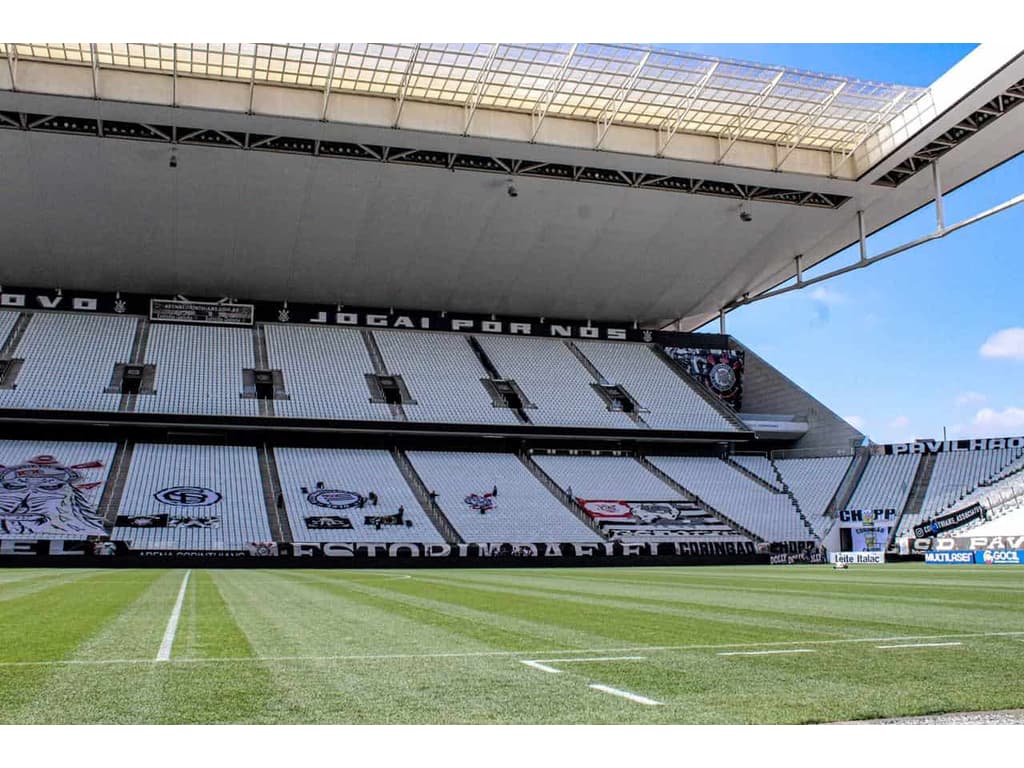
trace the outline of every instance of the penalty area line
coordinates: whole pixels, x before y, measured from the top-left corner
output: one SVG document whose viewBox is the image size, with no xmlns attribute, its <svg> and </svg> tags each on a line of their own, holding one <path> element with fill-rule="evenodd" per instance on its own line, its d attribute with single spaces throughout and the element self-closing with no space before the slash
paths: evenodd
<svg viewBox="0 0 1024 768">
<path fill-rule="evenodd" d="M 643 660 L 647 657 L 637 656 L 617 656 L 612 657 L 561 658 L 555 659 L 519 659 L 520 663 L 545 672 L 558 674 L 562 671 L 548 665 L 555 663 L 603 662 L 612 661 L 637 660 Z"/>
<path fill-rule="evenodd" d="M 191 571 L 189 569 L 184 575 L 176 601 L 169 618 L 162 641 L 155 660 L 159 662 L 165 662 L 169 661 L 172 647 L 175 636 Z"/>
<path fill-rule="evenodd" d="M 636 694 L 601 684 L 589 684 L 589 688 L 630 700 L 637 703 L 653 706 L 661 705 L 661 702 Z"/>
<path fill-rule="evenodd" d="M 962 642 L 946 642 L 942 643 L 922 643 L 910 644 L 888 645 L 879 645 L 875 648 L 882 649 L 920 648 L 931 647 L 947 647 L 962 646 Z"/>
</svg>

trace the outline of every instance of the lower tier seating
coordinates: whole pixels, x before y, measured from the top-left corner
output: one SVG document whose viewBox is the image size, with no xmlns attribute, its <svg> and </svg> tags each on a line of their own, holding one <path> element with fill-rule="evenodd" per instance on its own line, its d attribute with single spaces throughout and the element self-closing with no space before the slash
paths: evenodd
<svg viewBox="0 0 1024 768">
<path fill-rule="evenodd" d="M 225 550 L 244 550 L 250 542 L 264 542 L 272 539 L 262 487 L 257 449 L 250 447 L 162 444 L 140 444 L 135 447 L 117 519 L 111 538 L 130 542 L 134 549 Z"/>
<path fill-rule="evenodd" d="M 444 539 L 428 518 L 389 452 L 382 450 L 299 448 L 278 448 L 274 451 L 279 472 L 284 504 L 294 542 L 402 542 L 443 543 Z"/>
<path fill-rule="evenodd" d="M 409 451 L 408 456 L 427 488 L 437 494 L 436 501 L 461 537 L 468 542 L 496 542 L 525 543 L 550 541 L 573 542 L 601 541 L 600 537 L 571 513 L 542 485 L 515 455 L 503 453 L 448 452 Z"/>
</svg>

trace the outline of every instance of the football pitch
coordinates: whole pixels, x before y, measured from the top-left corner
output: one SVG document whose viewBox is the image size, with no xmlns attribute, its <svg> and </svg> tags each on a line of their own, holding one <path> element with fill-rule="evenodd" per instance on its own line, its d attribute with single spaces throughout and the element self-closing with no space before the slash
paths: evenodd
<svg viewBox="0 0 1024 768">
<path fill-rule="evenodd" d="M 600 724 L 810 723 L 935 713 L 1024 707 L 1024 573 L 1014 568 L 907 564 L 834 571 L 829 566 L 458 570 L 0 569 L 0 722 L 7 724 L 81 723 Z"/>
</svg>

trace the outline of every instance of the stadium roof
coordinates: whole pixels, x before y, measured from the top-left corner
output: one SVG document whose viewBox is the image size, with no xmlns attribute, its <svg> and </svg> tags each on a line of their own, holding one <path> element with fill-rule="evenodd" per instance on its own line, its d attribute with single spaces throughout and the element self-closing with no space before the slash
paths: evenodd
<svg viewBox="0 0 1024 768">
<path fill-rule="evenodd" d="M 1024 97 L 1024 59 L 1019 49 L 983 45 L 928 90 L 912 89 L 630 46 L 556 45 L 22 44 L 0 44 L 0 115 L 2 283 L 488 312 L 699 325 L 725 305 L 793 277 L 796 254 L 807 268 L 857 240 L 859 210 L 870 233 L 930 201 L 933 174 L 920 172 L 941 157 L 943 190 L 954 189 L 1024 149 L 1024 110 L 1010 112 Z M 738 225 L 741 206 L 753 221 Z"/>
</svg>

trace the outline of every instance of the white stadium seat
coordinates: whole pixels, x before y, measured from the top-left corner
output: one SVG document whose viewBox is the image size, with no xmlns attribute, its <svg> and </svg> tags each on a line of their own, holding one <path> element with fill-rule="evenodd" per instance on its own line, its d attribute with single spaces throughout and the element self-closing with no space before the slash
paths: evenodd
<svg viewBox="0 0 1024 768">
<path fill-rule="evenodd" d="M 294 542 L 406 542 L 443 543 L 444 539 L 428 518 L 389 452 L 383 450 L 305 448 L 276 448 L 275 452 L 288 519 Z M 394 515 L 400 507 L 404 508 L 404 520 L 412 521 L 412 526 L 365 524 L 366 516 Z M 345 518 L 352 528 L 329 528 L 307 526 L 307 518 L 319 518 L 324 516 Z M 372 491 L 379 499 L 375 507 L 367 498 Z M 331 503 L 351 506 L 335 509 L 325 505 Z"/>
</svg>

